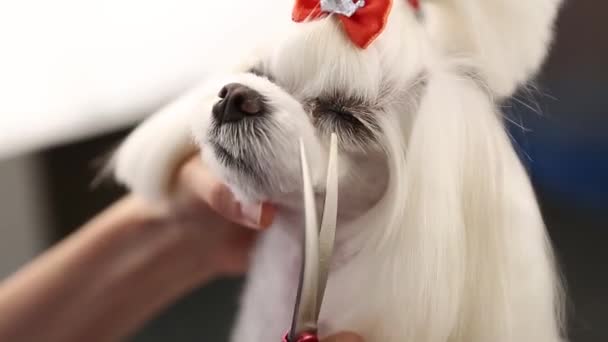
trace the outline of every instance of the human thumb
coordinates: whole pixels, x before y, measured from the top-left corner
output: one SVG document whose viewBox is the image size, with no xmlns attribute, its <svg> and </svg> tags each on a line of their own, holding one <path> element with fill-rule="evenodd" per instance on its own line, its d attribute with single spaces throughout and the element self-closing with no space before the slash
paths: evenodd
<svg viewBox="0 0 608 342">
<path fill-rule="evenodd" d="M 244 205 L 236 200 L 230 189 L 211 173 L 205 166 L 198 156 L 197 156 L 185 162 L 180 169 L 177 176 L 178 191 L 189 194 L 203 201 L 217 213 L 230 221 L 255 229 L 264 229 L 271 225 L 273 221 L 276 209 L 268 203 L 261 203 Z"/>
</svg>

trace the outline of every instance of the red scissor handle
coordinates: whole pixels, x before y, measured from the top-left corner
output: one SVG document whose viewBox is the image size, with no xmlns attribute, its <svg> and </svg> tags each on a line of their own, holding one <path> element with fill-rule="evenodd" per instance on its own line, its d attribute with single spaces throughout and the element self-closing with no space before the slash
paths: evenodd
<svg viewBox="0 0 608 342">
<path fill-rule="evenodd" d="M 290 341 L 289 338 L 289 334 L 286 334 L 283 338 L 282 342 L 319 342 L 318 337 L 313 333 L 301 333 L 303 334 L 299 335 L 295 341 Z"/>
</svg>

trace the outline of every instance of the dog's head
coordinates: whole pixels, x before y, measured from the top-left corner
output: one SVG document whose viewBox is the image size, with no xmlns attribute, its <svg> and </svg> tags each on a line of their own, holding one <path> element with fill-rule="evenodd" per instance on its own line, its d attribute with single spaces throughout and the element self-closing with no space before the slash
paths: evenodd
<svg viewBox="0 0 608 342">
<path fill-rule="evenodd" d="M 383 124 L 389 116 L 397 122 L 413 114 L 416 90 L 420 88 L 422 68 L 415 64 L 420 60 L 414 51 L 404 55 L 406 38 L 401 44 L 397 25 L 392 23 L 374 45 L 363 50 L 350 43 L 334 17 L 303 24 L 296 24 L 293 30 L 273 49 L 238 72 L 220 76 L 209 89 L 208 115 L 201 116 L 193 125 L 193 132 L 202 149 L 206 162 L 242 195 L 247 199 L 278 201 L 282 204 L 289 204 L 300 199 L 301 183 L 301 172 L 299 168 L 299 138 L 303 139 L 308 153 L 316 189 L 319 193 L 323 192 L 330 134 L 336 132 L 339 144 L 339 160 L 341 209 L 359 213 L 373 205 L 384 194 L 389 176 Z M 404 8 L 398 8 L 403 11 L 399 17 L 409 16 L 408 20 L 415 21 L 415 16 Z"/>
<path fill-rule="evenodd" d="M 329 137 L 333 131 L 338 135 L 340 153 L 340 192 L 343 199 L 341 208 L 360 212 L 371 206 L 384 194 L 390 177 L 389 156 L 394 144 L 407 145 L 413 120 L 425 88 L 426 77 L 442 57 L 465 57 L 474 72 L 493 91 L 500 96 L 506 96 L 537 69 L 546 49 L 551 25 L 530 24 L 539 28 L 515 41 L 508 41 L 511 20 L 498 20 L 489 25 L 483 35 L 472 33 L 474 23 L 489 19 L 502 6 L 506 12 L 500 15 L 519 14 L 527 18 L 552 17 L 552 13 L 538 14 L 544 6 L 533 5 L 500 5 L 495 1 L 475 7 L 461 6 L 452 1 L 429 1 L 418 11 L 405 0 L 395 0 L 393 4 L 385 28 L 369 47 L 362 49 L 350 41 L 336 16 L 294 25 L 273 46 L 237 72 L 222 74 L 207 83 L 206 115 L 201 115 L 193 125 L 194 136 L 201 145 L 206 162 L 231 185 L 237 193 L 248 199 L 290 202 L 301 188 L 298 158 L 298 140 L 302 137 L 308 150 L 315 184 L 319 193 L 323 192 Z M 513 56 L 501 71 L 495 64 L 501 50 Z M 516 54 L 509 48 L 524 43 L 523 49 L 534 47 L 535 51 Z M 387 138 L 386 131 L 395 129 L 399 132 L 400 142 Z M 456 31 L 452 25 L 461 21 L 461 28 Z M 553 0 L 535 1 L 549 5 Z M 521 7 L 527 7 L 532 13 L 522 12 Z"/>
</svg>

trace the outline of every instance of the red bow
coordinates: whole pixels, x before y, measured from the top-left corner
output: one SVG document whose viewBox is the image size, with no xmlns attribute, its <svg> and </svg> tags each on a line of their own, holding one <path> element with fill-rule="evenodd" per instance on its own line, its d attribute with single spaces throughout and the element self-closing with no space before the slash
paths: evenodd
<svg viewBox="0 0 608 342">
<path fill-rule="evenodd" d="M 363 49 L 367 48 L 372 42 L 384 29 L 391 8 L 392 0 L 365 0 L 365 5 L 357 10 L 350 18 L 344 15 L 338 15 L 340 21 L 341 21 L 346 33 L 353 42 L 359 47 Z M 302 22 L 310 20 L 314 20 L 325 17 L 329 13 L 322 12 L 319 0 L 296 0 L 292 15 L 294 22 Z M 415 10 L 419 10 L 419 0 L 407 0 Z"/>
</svg>

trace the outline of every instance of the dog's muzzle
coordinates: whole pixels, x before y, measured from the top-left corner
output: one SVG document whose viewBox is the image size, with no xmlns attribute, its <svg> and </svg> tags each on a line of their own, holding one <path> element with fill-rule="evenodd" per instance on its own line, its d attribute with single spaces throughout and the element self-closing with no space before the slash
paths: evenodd
<svg viewBox="0 0 608 342">
<path fill-rule="evenodd" d="M 223 87 L 220 91 L 218 95 L 221 99 L 212 107 L 212 113 L 214 118 L 219 125 L 231 122 L 237 122 L 247 118 L 252 118 L 265 115 L 268 111 L 265 98 L 257 91 L 239 83 L 232 83 Z"/>
</svg>

